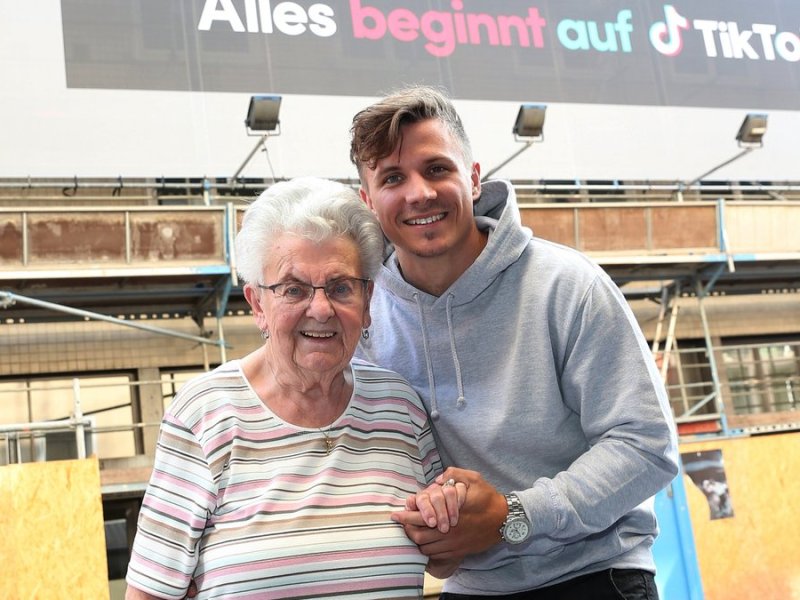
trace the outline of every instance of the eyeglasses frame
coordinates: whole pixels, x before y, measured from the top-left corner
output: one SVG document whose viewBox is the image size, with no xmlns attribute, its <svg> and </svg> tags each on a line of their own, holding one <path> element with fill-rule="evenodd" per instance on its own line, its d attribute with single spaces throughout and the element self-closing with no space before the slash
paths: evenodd
<svg viewBox="0 0 800 600">
<path fill-rule="evenodd" d="M 344 276 L 332 280 L 323 285 L 317 286 L 307 283 L 298 281 L 294 282 L 280 282 L 268 285 L 257 283 L 255 284 L 259 289 L 272 291 L 277 298 L 283 298 L 284 296 L 277 294 L 276 290 L 279 286 L 297 284 L 310 287 L 312 291 L 306 301 L 310 304 L 314 299 L 317 290 L 322 290 L 327 300 L 333 304 L 340 305 L 340 302 L 331 298 L 328 294 L 326 288 L 332 284 L 344 280 L 353 280 L 360 281 L 363 285 L 364 292 L 367 286 L 372 280 L 368 278 L 364 278 L 352 276 Z M 304 301 L 300 301 L 295 305 L 302 305 Z"/>
</svg>

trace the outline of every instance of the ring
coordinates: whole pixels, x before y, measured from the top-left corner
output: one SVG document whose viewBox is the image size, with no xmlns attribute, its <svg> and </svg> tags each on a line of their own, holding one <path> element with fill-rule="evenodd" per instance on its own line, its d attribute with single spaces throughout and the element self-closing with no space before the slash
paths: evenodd
<svg viewBox="0 0 800 600">
<path fill-rule="evenodd" d="M 454 486 L 456 482 L 455 481 L 453 478 L 451 478 L 444 482 L 443 487 L 452 486 Z"/>
</svg>

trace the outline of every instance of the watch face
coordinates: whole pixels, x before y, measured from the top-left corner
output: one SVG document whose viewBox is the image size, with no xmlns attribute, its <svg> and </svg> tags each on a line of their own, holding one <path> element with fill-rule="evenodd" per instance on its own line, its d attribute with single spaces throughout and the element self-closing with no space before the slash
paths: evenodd
<svg viewBox="0 0 800 600">
<path fill-rule="evenodd" d="M 524 541 L 528 537 L 530 529 L 528 522 L 523 519 L 511 519 L 506 525 L 504 533 L 504 536 L 507 541 L 511 543 L 518 543 Z"/>
</svg>

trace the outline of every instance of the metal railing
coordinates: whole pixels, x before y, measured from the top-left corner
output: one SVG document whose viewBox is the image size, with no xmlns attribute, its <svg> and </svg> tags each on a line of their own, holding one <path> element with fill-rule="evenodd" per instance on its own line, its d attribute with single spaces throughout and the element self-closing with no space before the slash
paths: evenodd
<svg viewBox="0 0 800 600">
<path fill-rule="evenodd" d="M 712 365 L 705 347 L 679 347 L 672 350 L 671 362 L 665 383 L 676 422 L 681 423 L 701 419 L 713 419 L 725 414 L 730 417 L 739 417 L 768 414 L 783 416 L 782 422 L 800 421 L 800 341 L 779 341 L 759 344 L 727 344 L 711 349 L 719 358 L 716 363 L 719 375 L 719 396 L 712 375 Z"/>
<path fill-rule="evenodd" d="M 212 206 L 230 202 L 243 203 L 249 202 L 260 192 L 275 182 L 271 179 L 249 178 L 230 181 L 227 177 L 153 178 L 78 178 L 18 178 L 0 178 L 0 205 L 10 205 L 16 201 L 21 205 L 50 204 L 65 206 L 84 204 L 118 204 L 122 203 L 148 205 L 196 205 Z M 800 182 L 791 181 L 783 182 L 702 182 L 688 186 L 678 181 L 575 180 L 571 181 L 537 180 L 513 180 L 520 201 L 541 202 L 631 201 L 692 201 L 709 199 L 800 200 Z M 354 178 L 338 178 L 341 182 L 356 188 L 360 183 Z"/>
<path fill-rule="evenodd" d="M 725 345 L 711 349 L 719 358 L 720 384 L 718 397 L 711 373 L 711 364 L 705 347 L 673 347 L 665 384 L 675 420 L 678 424 L 701 420 L 719 419 L 726 413 L 730 416 L 769 414 L 784 415 L 783 424 L 800 422 L 800 341 L 782 341 L 762 344 Z M 37 438 L 49 431 L 74 431 L 78 458 L 86 455 L 85 434 L 97 435 L 159 427 L 160 422 L 134 422 L 130 417 L 104 426 L 95 425 L 95 413 L 133 405 L 136 396 L 134 387 L 154 384 L 160 386 L 165 397 L 171 395 L 182 382 L 169 374 L 157 381 L 129 381 L 125 383 L 93 383 L 88 379 L 73 378 L 71 386 L 54 387 L 24 380 L 17 386 L 0 388 L 0 409 L 10 394 L 54 393 L 67 398 L 62 405 L 69 415 L 59 419 L 21 423 L 0 424 L 0 440 L 6 449 L 7 462 L 18 462 L 24 457 L 19 445 L 27 440 L 34 448 Z M 81 394 L 93 388 L 108 388 L 109 402 L 100 410 L 83 412 Z M 33 460 L 46 458 L 34 450 L 29 453 Z"/>
</svg>

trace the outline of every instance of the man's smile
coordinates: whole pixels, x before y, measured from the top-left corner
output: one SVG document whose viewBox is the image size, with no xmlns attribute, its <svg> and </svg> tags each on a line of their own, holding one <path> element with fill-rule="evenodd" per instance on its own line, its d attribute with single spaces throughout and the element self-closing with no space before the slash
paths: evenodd
<svg viewBox="0 0 800 600">
<path fill-rule="evenodd" d="M 410 225 L 425 225 L 440 221 L 446 217 L 446 213 L 439 213 L 439 214 L 426 217 L 410 219 L 404 221 L 405 224 Z"/>
</svg>

